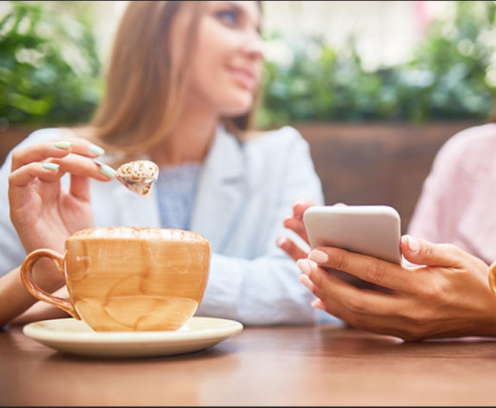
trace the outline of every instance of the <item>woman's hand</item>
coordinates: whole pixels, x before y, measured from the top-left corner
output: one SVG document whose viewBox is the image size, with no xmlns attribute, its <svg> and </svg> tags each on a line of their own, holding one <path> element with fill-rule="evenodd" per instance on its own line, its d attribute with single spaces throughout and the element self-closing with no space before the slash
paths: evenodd
<svg viewBox="0 0 496 408">
<path fill-rule="evenodd" d="M 12 155 L 12 164 L 9 185 L 10 218 L 27 253 L 39 248 L 50 248 L 63 252 L 65 239 L 80 229 L 93 227 L 93 217 L 90 196 L 90 177 L 103 181 L 107 181 L 113 178 L 111 167 L 97 165 L 92 159 L 98 157 L 103 150 L 83 139 L 70 139 L 37 144 L 15 150 Z M 67 171 L 71 174 L 69 191 L 62 190 L 60 179 Z M 58 280 L 62 281 L 63 277 L 58 274 Z"/>
<path fill-rule="evenodd" d="M 309 245 L 309 241 L 303 221 L 303 215 L 306 209 L 315 205 L 314 203 L 308 200 L 297 200 L 293 205 L 293 214 L 284 220 L 284 226 L 297 234 Z M 309 253 L 300 247 L 291 239 L 285 236 L 280 236 L 277 240 L 277 245 L 287 253 L 290 257 L 296 261 L 303 258 L 306 258 Z"/>
<path fill-rule="evenodd" d="M 299 278 L 318 298 L 313 305 L 339 318 L 354 327 L 377 333 L 396 336 L 408 341 L 435 338 L 443 338 L 467 336 L 496 336 L 496 297 L 489 288 L 488 281 L 489 266 L 481 260 L 450 244 L 434 244 L 404 235 L 402 239 L 402 252 L 406 260 L 418 266 L 408 268 L 336 248 L 318 248 L 310 252 L 309 259 L 302 259 L 297 262 L 304 274 Z M 325 272 L 320 266 L 333 268 L 344 271 L 371 283 L 391 289 L 387 293 L 357 288 Z"/>
</svg>

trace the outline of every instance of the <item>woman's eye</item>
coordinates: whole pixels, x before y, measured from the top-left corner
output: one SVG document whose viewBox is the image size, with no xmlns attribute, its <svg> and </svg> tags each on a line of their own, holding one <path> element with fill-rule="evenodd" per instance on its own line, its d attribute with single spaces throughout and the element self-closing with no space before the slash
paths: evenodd
<svg viewBox="0 0 496 408">
<path fill-rule="evenodd" d="M 238 24 L 239 16 L 237 12 L 235 11 L 221 11 L 217 13 L 216 14 L 217 18 L 226 24 L 230 26 L 237 26 Z"/>
</svg>

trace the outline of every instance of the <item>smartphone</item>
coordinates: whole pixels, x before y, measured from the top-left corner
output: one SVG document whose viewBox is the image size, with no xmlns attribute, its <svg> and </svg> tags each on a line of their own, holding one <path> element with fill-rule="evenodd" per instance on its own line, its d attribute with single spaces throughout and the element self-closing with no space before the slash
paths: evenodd
<svg viewBox="0 0 496 408">
<path fill-rule="evenodd" d="M 399 213 L 392 207 L 385 205 L 328 205 L 310 207 L 304 212 L 303 219 L 311 248 L 323 246 L 330 246 L 342 248 L 349 251 L 367 255 L 400 265 L 402 261 L 400 241 L 401 237 L 401 226 Z"/>
</svg>

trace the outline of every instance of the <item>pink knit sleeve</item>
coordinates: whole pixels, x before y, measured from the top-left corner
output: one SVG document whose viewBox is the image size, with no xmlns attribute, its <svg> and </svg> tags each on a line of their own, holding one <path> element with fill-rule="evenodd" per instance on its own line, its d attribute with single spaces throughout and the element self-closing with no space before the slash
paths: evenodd
<svg viewBox="0 0 496 408">
<path fill-rule="evenodd" d="M 449 187 L 452 182 L 449 169 L 442 166 L 443 156 L 438 154 L 431 170 L 423 185 L 421 193 L 408 227 L 408 234 L 427 240 L 434 242 L 439 242 L 443 241 L 442 237 L 445 229 L 443 213 L 442 209 L 452 193 L 449 191 Z"/>
<path fill-rule="evenodd" d="M 430 173 L 426 179 L 408 229 L 408 234 L 434 242 L 453 242 L 457 234 L 457 227 L 461 216 L 465 211 L 467 204 L 467 197 L 472 197 L 473 181 L 472 166 L 470 162 L 477 160 L 471 139 L 478 132 L 476 127 L 462 131 L 451 138 L 442 146 L 436 156 Z"/>
</svg>

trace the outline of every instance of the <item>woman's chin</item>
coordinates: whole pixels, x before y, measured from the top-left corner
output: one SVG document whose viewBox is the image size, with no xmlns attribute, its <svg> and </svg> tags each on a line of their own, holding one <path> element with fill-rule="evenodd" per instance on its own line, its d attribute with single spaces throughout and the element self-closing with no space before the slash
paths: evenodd
<svg viewBox="0 0 496 408">
<path fill-rule="evenodd" d="M 252 95 L 242 98 L 238 98 L 230 100 L 229 102 L 225 104 L 225 108 L 221 110 L 223 116 L 231 117 L 240 116 L 244 115 L 248 113 L 253 109 L 254 99 Z"/>
</svg>

